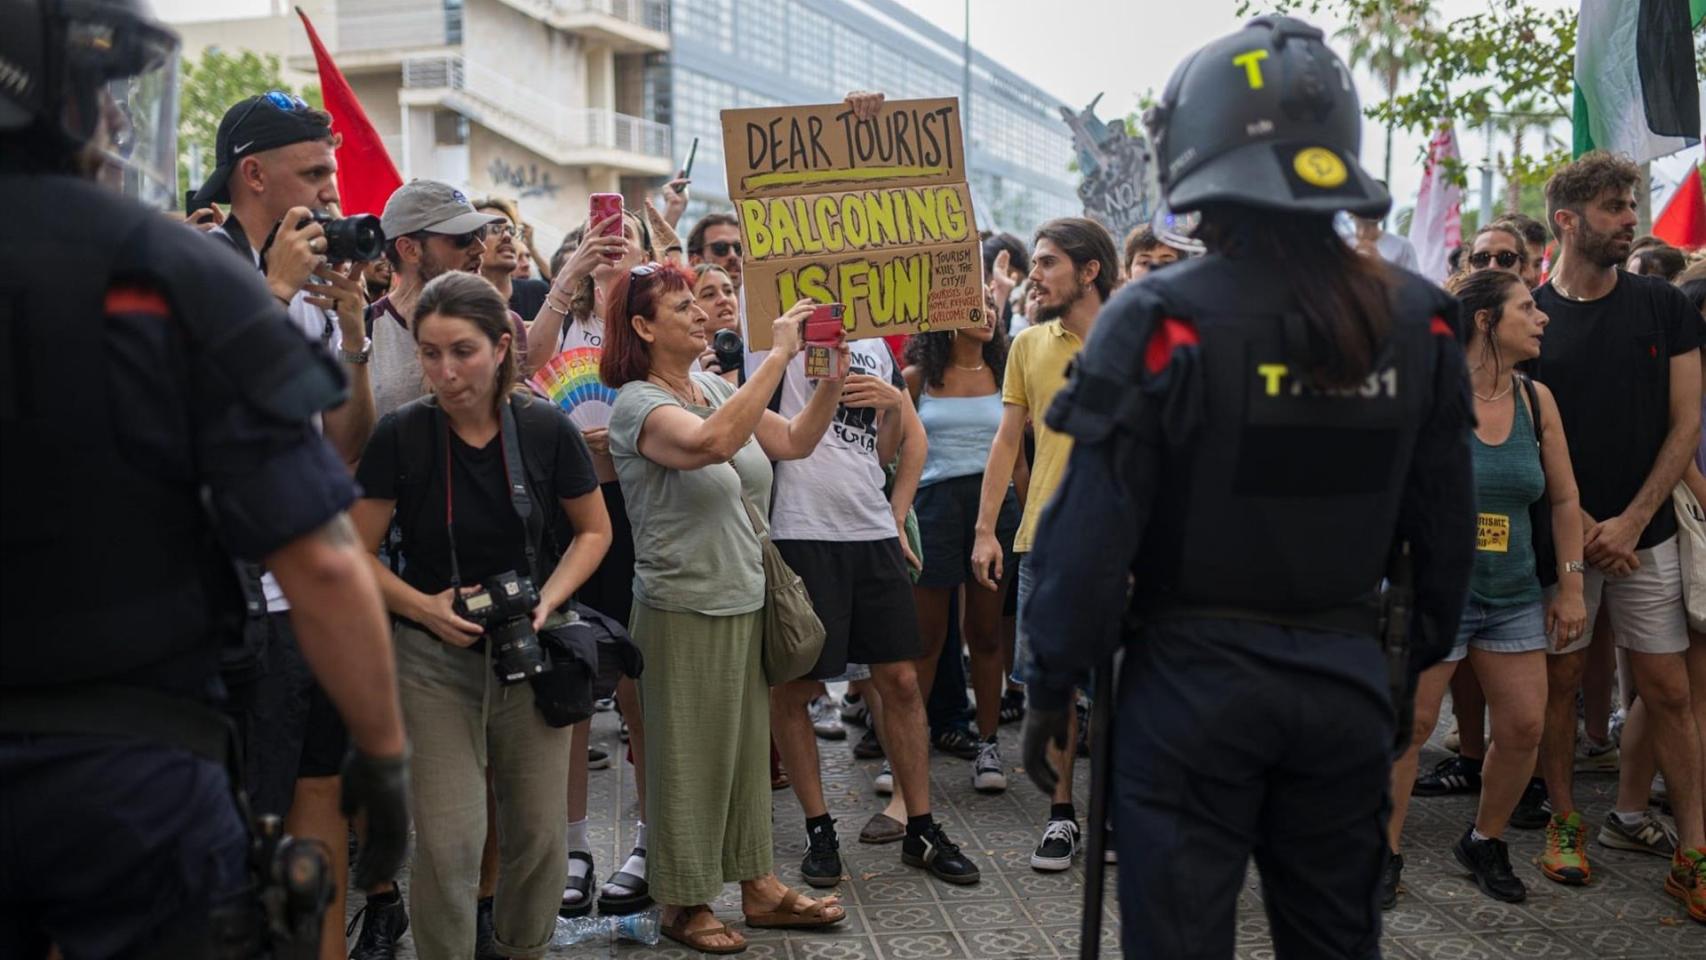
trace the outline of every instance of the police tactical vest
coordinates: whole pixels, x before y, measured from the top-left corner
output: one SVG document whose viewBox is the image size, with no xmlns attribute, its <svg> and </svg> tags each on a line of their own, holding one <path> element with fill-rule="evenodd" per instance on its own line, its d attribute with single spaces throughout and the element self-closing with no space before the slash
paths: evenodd
<svg viewBox="0 0 1706 960">
<path fill-rule="evenodd" d="M 62 176 L 0 176 L 0 203 L 23 229 L 0 233 L 0 423 L 3 427 L 4 609 L 0 613 L 0 685 L 11 689 L 106 684 L 147 688 L 195 698 L 214 692 L 219 645 L 240 623 L 244 603 L 226 550 L 217 542 L 207 508 L 193 436 L 195 422 L 221 413 L 193 408 L 188 387 L 176 397 L 125 397 L 112 370 L 131 359 L 116 355 L 106 334 L 108 290 L 130 285 L 157 293 L 167 304 L 187 379 L 223 377 L 232 395 L 266 415 L 294 420 L 337 400 L 337 372 L 296 363 L 274 303 L 246 263 L 182 225 L 88 182 Z M 160 453 L 144 465 L 132 461 L 112 413 L 129 403 L 162 412 L 147 449 Z"/>
<path fill-rule="evenodd" d="M 1096 339 L 1081 356 L 1073 387 L 1051 410 L 1050 423 L 1081 437 L 1141 419 L 1163 433 L 1161 483 L 1136 565 L 1134 604 L 1141 613 L 1201 606 L 1293 615 L 1369 606 L 1387 568 L 1400 502 L 1418 432 L 1434 403 L 1438 337 L 1454 338 L 1455 301 L 1417 277 L 1400 275 L 1390 330 L 1371 375 L 1346 389 L 1316 390 L 1302 367 L 1301 317 L 1287 315 L 1288 289 L 1276 271 L 1211 255 L 1150 276 L 1115 295 L 1097 321 Z"/>
</svg>

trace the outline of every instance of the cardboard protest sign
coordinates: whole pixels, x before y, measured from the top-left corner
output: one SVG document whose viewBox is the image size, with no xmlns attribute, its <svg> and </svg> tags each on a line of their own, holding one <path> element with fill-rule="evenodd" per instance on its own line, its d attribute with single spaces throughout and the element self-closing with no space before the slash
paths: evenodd
<svg viewBox="0 0 1706 960">
<path fill-rule="evenodd" d="M 763 350 L 771 344 L 770 322 L 801 298 L 846 304 L 843 322 L 849 340 L 975 325 L 983 320 L 982 259 L 966 172 L 957 99 L 888 101 L 874 121 L 859 121 L 845 104 L 722 111 L 727 180 L 741 226 L 749 347 Z"/>
<path fill-rule="evenodd" d="M 1161 198 L 1152 149 L 1142 134 L 1128 130 L 1125 120 L 1102 121 L 1095 113 L 1100 94 L 1085 109 L 1076 113 L 1065 107 L 1060 108 L 1061 117 L 1072 131 L 1077 161 L 1083 178 L 1078 190 L 1086 216 L 1104 224 L 1118 243 L 1131 229 L 1151 222 Z"/>
</svg>

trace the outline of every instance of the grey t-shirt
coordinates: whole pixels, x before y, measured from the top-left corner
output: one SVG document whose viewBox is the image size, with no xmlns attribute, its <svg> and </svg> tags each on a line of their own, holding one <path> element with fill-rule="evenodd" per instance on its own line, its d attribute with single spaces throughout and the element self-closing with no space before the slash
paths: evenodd
<svg viewBox="0 0 1706 960">
<path fill-rule="evenodd" d="M 635 541 L 634 599 L 658 610 L 728 616 L 752 612 L 764 606 L 765 586 L 761 548 L 741 499 L 742 489 L 762 515 L 770 498 L 773 468 L 759 444 L 750 438 L 732 460 L 689 471 L 671 470 L 645 458 L 638 451 L 639 434 L 646 419 L 659 406 L 674 405 L 706 418 L 733 395 L 735 387 L 711 373 L 692 374 L 710 404 L 704 407 L 685 405 L 665 389 L 646 381 L 632 381 L 620 389 L 609 426 L 609 446 L 622 489 Z"/>
</svg>

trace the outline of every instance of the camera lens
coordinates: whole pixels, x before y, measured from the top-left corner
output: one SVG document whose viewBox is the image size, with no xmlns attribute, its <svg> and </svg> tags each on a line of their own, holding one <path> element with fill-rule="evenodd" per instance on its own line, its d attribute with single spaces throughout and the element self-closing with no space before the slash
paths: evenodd
<svg viewBox="0 0 1706 960">
<path fill-rule="evenodd" d="M 383 253 L 385 238 L 379 218 L 368 213 L 344 218 L 325 221 L 324 227 L 327 244 L 326 255 L 332 261 L 367 262 L 378 259 Z"/>
</svg>

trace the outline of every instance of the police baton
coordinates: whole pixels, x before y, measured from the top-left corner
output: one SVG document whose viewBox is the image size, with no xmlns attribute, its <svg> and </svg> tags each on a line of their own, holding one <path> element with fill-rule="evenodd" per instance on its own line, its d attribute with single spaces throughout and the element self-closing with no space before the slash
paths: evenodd
<svg viewBox="0 0 1706 960">
<path fill-rule="evenodd" d="M 1111 733 L 1115 712 L 1114 679 L 1122 659 L 1121 652 L 1117 650 L 1094 669 L 1089 738 L 1091 766 L 1091 791 L 1089 812 L 1086 878 L 1081 928 L 1080 957 L 1086 960 L 1097 960 L 1099 954 L 1106 866 L 1105 857 L 1113 749 Z"/>
</svg>

